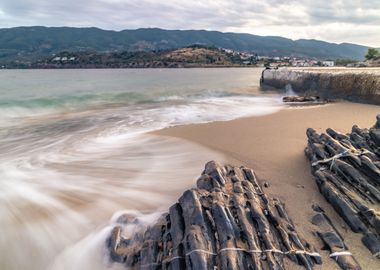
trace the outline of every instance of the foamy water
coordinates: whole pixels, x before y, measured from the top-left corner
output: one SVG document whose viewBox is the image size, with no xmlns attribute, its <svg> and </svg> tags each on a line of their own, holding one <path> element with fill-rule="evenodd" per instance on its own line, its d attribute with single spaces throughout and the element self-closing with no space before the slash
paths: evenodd
<svg viewBox="0 0 380 270">
<path fill-rule="evenodd" d="M 0 228 L 0 269 L 18 270 L 23 269 L 41 270 L 80 269 L 119 269 L 119 265 L 110 264 L 104 247 L 105 240 L 120 211 L 131 213 L 148 223 L 152 222 L 180 196 L 184 190 L 193 186 L 205 162 L 212 159 L 224 159 L 218 154 L 194 144 L 176 139 L 151 135 L 147 132 L 167 127 L 184 124 L 231 120 L 242 117 L 273 113 L 281 108 L 280 96 L 261 95 L 258 86 L 261 69 L 192 69 L 188 70 L 62 70 L 40 71 L 0 71 Z"/>
</svg>

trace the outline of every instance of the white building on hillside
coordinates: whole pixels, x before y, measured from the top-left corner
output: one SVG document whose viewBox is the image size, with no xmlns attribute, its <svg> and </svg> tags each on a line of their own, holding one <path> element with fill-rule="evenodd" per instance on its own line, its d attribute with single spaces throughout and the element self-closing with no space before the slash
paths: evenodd
<svg viewBox="0 0 380 270">
<path fill-rule="evenodd" d="M 335 62 L 333 61 L 322 61 L 322 66 L 331 67 L 333 67 L 335 64 Z"/>
</svg>

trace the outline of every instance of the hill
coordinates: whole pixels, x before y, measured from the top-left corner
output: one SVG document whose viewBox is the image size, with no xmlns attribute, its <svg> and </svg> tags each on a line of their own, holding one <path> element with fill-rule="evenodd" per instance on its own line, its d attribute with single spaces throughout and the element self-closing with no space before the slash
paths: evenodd
<svg viewBox="0 0 380 270">
<path fill-rule="evenodd" d="M 241 51 L 254 52 L 259 55 L 274 56 L 290 56 L 323 59 L 331 59 L 344 58 L 362 60 L 368 48 L 364 46 L 346 43 L 338 44 L 315 40 L 293 40 L 281 37 L 267 36 L 260 36 L 248 34 L 232 33 L 224 33 L 215 31 L 195 30 L 166 30 L 154 28 L 132 30 L 112 31 L 93 28 L 49 27 L 35 26 L 37 27 L 20 27 L 0 29 L 0 64 L 15 61 L 34 61 L 46 56 L 64 51 L 97 51 L 101 52 L 130 51 L 149 51 L 170 49 L 184 47 L 194 44 L 199 44 Z"/>
<path fill-rule="evenodd" d="M 62 52 L 51 57 L 36 61 L 27 66 L 20 64 L 14 64 L 7 67 L 11 68 L 160 68 L 195 67 L 246 66 L 252 65 L 256 63 L 256 58 L 252 55 L 248 55 L 244 53 L 235 53 L 213 47 L 207 47 L 200 45 L 195 45 L 183 48 L 154 51 L 137 51 L 109 52 L 107 53 L 94 51 L 72 52 Z"/>
</svg>

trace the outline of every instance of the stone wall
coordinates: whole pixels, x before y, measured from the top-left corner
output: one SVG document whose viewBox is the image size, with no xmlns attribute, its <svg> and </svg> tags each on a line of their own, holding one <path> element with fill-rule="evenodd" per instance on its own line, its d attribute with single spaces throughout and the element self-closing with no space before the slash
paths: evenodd
<svg viewBox="0 0 380 270">
<path fill-rule="evenodd" d="M 366 70 L 354 69 L 350 70 L 340 69 L 342 70 L 334 69 L 285 69 L 268 69 L 263 71 L 261 82 L 261 86 L 268 86 L 281 89 L 285 89 L 288 84 L 293 91 L 300 95 L 317 95 L 323 98 L 330 99 L 344 99 L 355 102 L 375 104 L 380 105 L 380 70 L 376 69 L 372 70 L 364 69 Z"/>
</svg>

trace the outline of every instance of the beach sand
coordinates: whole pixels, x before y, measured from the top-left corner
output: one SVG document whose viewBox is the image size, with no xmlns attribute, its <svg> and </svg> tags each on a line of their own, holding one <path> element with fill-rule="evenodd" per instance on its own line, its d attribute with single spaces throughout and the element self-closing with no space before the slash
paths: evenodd
<svg viewBox="0 0 380 270">
<path fill-rule="evenodd" d="M 338 230 L 343 236 L 348 247 L 360 264 L 363 269 L 379 269 L 380 265 L 379 260 L 374 258 L 361 242 L 361 234 L 354 234 L 327 202 L 319 192 L 311 173 L 310 164 L 304 154 L 304 149 L 307 143 L 305 132 L 308 127 L 312 127 L 320 133 L 329 127 L 345 133 L 350 132 L 352 125 L 356 124 L 362 127 L 370 127 L 375 123 L 376 115 L 380 113 L 380 106 L 342 102 L 316 107 L 293 107 L 286 108 L 274 114 L 257 117 L 244 118 L 231 121 L 179 126 L 154 132 L 156 135 L 177 137 L 197 143 L 217 151 L 225 155 L 227 161 L 235 165 L 244 165 L 254 169 L 261 183 L 268 182 L 270 186 L 266 189 L 266 193 L 280 198 L 285 202 L 287 210 L 294 222 L 297 230 L 310 242 L 320 249 L 324 246 L 313 233 L 316 229 L 310 222 L 313 215 L 312 204 L 319 204 L 331 219 Z M 323 265 L 314 269 L 340 269 L 334 261 L 328 257 L 329 251 L 319 251 L 323 257 Z"/>
</svg>

